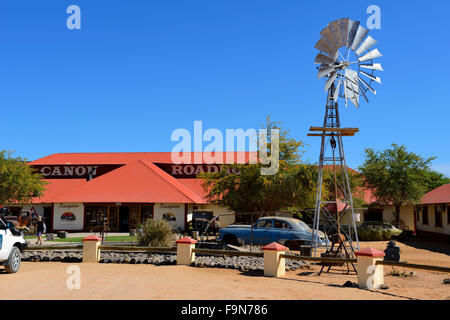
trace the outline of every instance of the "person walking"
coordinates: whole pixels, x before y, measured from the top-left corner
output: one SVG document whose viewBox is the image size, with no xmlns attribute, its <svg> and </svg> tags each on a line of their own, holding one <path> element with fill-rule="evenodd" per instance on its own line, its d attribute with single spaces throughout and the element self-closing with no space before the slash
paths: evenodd
<svg viewBox="0 0 450 320">
<path fill-rule="evenodd" d="M 45 222 L 43 221 L 41 216 L 38 216 L 38 220 L 36 223 L 36 227 L 38 240 L 37 240 L 36 244 L 38 244 L 42 245 L 42 235 L 46 232 L 45 228 L 46 230 Z"/>
</svg>

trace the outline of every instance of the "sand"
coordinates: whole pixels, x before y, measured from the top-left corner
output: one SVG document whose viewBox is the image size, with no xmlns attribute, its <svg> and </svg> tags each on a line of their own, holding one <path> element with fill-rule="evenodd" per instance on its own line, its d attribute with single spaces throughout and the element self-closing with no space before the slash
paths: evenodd
<svg viewBox="0 0 450 320">
<path fill-rule="evenodd" d="M 442 283 L 444 278 L 449 278 L 450 274 L 418 270 L 403 269 L 408 272 L 414 271 L 415 276 L 404 278 L 387 275 L 392 268 L 384 267 L 385 282 L 390 289 L 373 291 L 341 287 L 348 280 L 357 282 L 356 274 L 346 274 L 342 268 L 317 276 L 320 266 L 314 266 L 309 270 L 289 272 L 282 278 L 268 278 L 257 272 L 244 272 L 226 269 L 200 268 L 185 266 L 170 266 L 111 264 L 79 264 L 48 262 L 24 262 L 18 274 L 7 274 L 0 271 L 0 282 L 3 294 L 1 299 L 182 299 L 283 299 L 298 300 L 321 299 L 450 299 L 450 286 Z M 401 258 L 411 263 L 419 263 L 446 266 L 450 266 L 450 256 L 446 251 L 446 245 L 432 252 L 427 249 L 401 244 Z M 80 267 L 81 289 L 68 289 L 67 281 L 70 276 L 67 271 L 70 266 Z M 383 250 L 386 243 L 362 243 L 361 247 L 372 246 Z"/>
</svg>

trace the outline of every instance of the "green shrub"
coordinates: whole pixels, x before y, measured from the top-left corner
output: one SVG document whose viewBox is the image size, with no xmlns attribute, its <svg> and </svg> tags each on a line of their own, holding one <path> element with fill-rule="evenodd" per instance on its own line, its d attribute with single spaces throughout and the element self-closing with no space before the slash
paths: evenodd
<svg viewBox="0 0 450 320">
<path fill-rule="evenodd" d="M 170 246 L 173 239 L 173 230 L 170 224 L 163 220 L 159 220 L 147 219 L 145 223 L 141 225 L 137 231 L 137 239 L 140 245 L 144 246 L 159 247 L 166 247 Z"/>
</svg>

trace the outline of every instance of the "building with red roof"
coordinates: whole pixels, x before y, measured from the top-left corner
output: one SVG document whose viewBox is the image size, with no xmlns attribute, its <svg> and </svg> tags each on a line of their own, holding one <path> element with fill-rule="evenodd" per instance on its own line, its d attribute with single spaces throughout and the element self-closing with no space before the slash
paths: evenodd
<svg viewBox="0 0 450 320">
<path fill-rule="evenodd" d="M 450 240 L 450 184 L 445 184 L 425 194 L 421 201 L 421 208 L 416 215 L 418 234 L 424 236 L 430 237 Z"/>
<path fill-rule="evenodd" d="M 223 169 L 223 163 L 243 163 L 256 162 L 256 152 L 223 152 L 213 153 L 214 163 L 201 152 L 182 154 L 184 162 L 179 164 L 179 159 L 172 160 L 172 152 L 146 152 L 144 153 L 56 153 L 28 163 L 38 172 L 41 173 L 47 183 L 45 192 L 40 197 L 33 199 L 32 203 L 24 204 L 21 209 L 33 211 L 45 218 L 51 230 L 78 231 L 90 231 L 99 230 L 106 219 L 111 231 L 127 232 L 148 218 L 165 219 L 177 228 L 185 230 L 195 211 L 210 211 L 215 215 L 231 212 L 208 201 L 202 185 L 202 180 L 196 177 L 203 172 L 216 172 Z M 235 221 L 233 215 L 219 217 L 219 225 L 225 226 Z"/>
</svg>

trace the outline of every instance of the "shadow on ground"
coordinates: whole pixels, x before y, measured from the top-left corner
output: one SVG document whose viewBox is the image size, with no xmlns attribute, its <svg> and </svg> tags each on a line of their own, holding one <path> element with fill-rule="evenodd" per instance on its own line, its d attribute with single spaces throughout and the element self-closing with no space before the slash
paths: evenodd
<svg viewBox="0 0 450 320">
<path fill-rule="evenodd" d="M 423 239 L 415 238 L 410 238 L 412 239 L 404 240 L 397 240 L 397 242 L 418 249 L 422 249 L 438 253 L 447 254 L 445 255 L 450 255 L 450 243 L 434 240 Z"/>
</svg>

